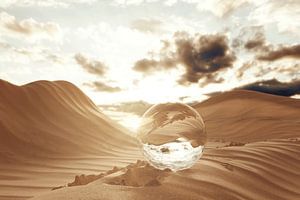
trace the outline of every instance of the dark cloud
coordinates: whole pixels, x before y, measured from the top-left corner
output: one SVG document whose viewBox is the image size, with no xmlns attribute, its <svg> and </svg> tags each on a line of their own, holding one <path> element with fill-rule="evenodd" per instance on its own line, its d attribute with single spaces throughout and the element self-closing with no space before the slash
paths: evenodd
<svg viewBox="0 0 300 200">
<path fill-rule="evenodd" d="M 178 34 L 176 37 L 176 41 L 178 61 L 184 65 L 186 69 L 186 73 L 184 74 L 179 82 L 183 84 L 188 83 L 196 83 L 201 78 L 205 76 L 210 75 L 218 70 L 232 66 L 235 59 L 234 53 L 230 51 L 228 44 L 228 40 L 226 36 L 217 34 L 215 35 L 204 35 L 197 38 L 192 38 L 188 37 L 184 34 Z"/>
<path fill-rule="evenodd" d="M 299 59 L 300 57 L 300 44 L 297 44 L 289 46 L 280 45 L 276 46 L 271 44 L 267 44 L 265 36 L 262 27 L 252 27 L 252 30 L 250 27 L 250 32 L 253 32 L 253 36 L 249 38 L 246 42 L 244 42 L 240 39 L 235 39 L 238 40 L 234 42 L 234 45 L 241 44 L 239 43 L 244 43 L 244 47 L 245 49 L 250 51 L 255 52 L 256 55 L 255 58 L 260 61 L 275 61 L 280 59 L 289 57 L 292 58 Z M 241 34 L 245 36 L 245 33 Z"/>
<path fill-rule="evenodd" d="M 134 67 L 132 68 L 135 70 L 140 72 L 149 73 L 154 70 L 158 68 L 159 64 L 159 61 L 157 61 L 153 59 L 141 59 L 136 62 Z"/>
<path fill-rule="evenodd" d="M 92 74 L 98 75 L 99 76 L 103 76 L 105 73 L 107 69 L 107 68 L 104 63 L 100 62 L 101 61 L 93 60 L 89 59 L 83 55 L 79 53 L 78 53 L 76 54 L 75 54 L 74 58 L 79 65 L 88 72 Z"/>
<path fill-rule="evenodd" d="M 162 21 L 154 19 L 140 19 L 133 21 L 131 24 L 131 28 L 138 30 L 142 32 L 148 32 L 155 33 L 161 31 Z"/>
<path fill-rule="evenodd" d="M 99 81 L 95 81 L 91 83 L 85 83 L 84 85 L 91 87 L 95 89 L 95 91 L 107 92 L 111 93 L 123 91 L 122 90 L 120 87 L 115 87 L 111 86 Z"/>
<path fill-rule="evenodd" d="M 163 70 L 170 69 L 176 67 L 176 61 L 172 58 L 167 58 L 165 57 L 160 60 L 150 59 L 144 59 L 138 60 L 135 64 L 133 68 L 135 71 L 142 72 L 146 74 L 151 74 L 151 73 L 159 70 Z"/>
<path fill-rule="evenodd" d="M 214 80 L 214 73 L 224 68 L 231 67 L 236 58 L 235 56 L 228 46 L 228 40 L 226 36 L 218 34 L 212 35 L 201 35 L 203 36 L 196 35 L 192 37 L 187 32 L 177 32 L 174 36 L 174 41 L 170 42 L 164 41 L 164 45 L 159 54 L 160 59 L 157 60 L 153 59 L 142 59 L 136 62 L 133 69 L 140 72 L 149 73 L 165 69 L 175 68 L 179 64 L 185 67 L 185 73 L 178 82 L 183 85 L 191 83 L 197 83 L 202 78 L 209 76 L 210 80 Z M 172 51 L 170 47 L 173 43 L 174 48 Z"/>
<path fill-rule="evenodd" d="M 220 77 L 219 77 L 215 74 L 211 73 L 213 74 L 207 74 L 200 79 L 202 80 L 199 80 L 199 86 L 202 87 L 211 83 L 220 83 L 224 82 L 224 78 Z"/>
<path fill-rule="evenodd" d="M 292 96 L 298 94 L 300 94 L 300 80 L 298 80 L 290 82 L 281 82 L 276 79 L 270 79 L 272 80 L 260 81 L 243 86 L 238 89 L 242 89 L 249 90 L 260 92 L 276 95 L 285 96 Z"/>
<path fill-rule="evenodd" d="M 142 116 L 146 110 L 152 106 L 152 104 L 150 104 L 144 101 L 135 101 L 131 102 L 124 102 L 117 105 L 116 104 L 110 105 L 99 105 L 99 107 L 112 110 L 114 111 L 123 112 L 132 113 L 139 116 Z"/>
<path fill-rule="evenodd" d="M 253 50 L 262 49 L 264 46 L 265 48 L 265 43 L 266 43 L 264 34 L 261 32 L 257 32 L 254 36 L 254 37 L 248 40 L 244 45 L 245 48 L 249 50 Z"/>
<path fill-rule="evenodd" d="M 284 96 L 288 97 L 300 94 L 300 80 L 296 80 L 289 82 L 281 82 L 276 79 L 270 79 L 272 80 L 259 81 L 235 88 L 232 90 L 248 90 L 265 93 L 275 95 Z M 214 92 L 206 94 L 205 95 L 212 97 L 223 93 L 224 92 L 216 91 L 218 92 Z"/>
<path fill-rule="evenodd" d="M 238 35 L 232 40 L 232 44 L 231 46 L 237 50 L 238 49 L 242 47 L 248 50 L 252 50 L 265 44 L 264 27 L 262 26 L 246 26 L 241 28 Z"/>
<path fill-rule="evenodd" d="M 267 61 L 273 61 L 288 57 L 298 59 L 300 58 L 300 44 L 295 44 L 297 45 L 285 46 L 281 46 L 275 50 L 263 51 L 258 55 L 257 54 L 257 58 L 258 60 Z"/>
</svg>

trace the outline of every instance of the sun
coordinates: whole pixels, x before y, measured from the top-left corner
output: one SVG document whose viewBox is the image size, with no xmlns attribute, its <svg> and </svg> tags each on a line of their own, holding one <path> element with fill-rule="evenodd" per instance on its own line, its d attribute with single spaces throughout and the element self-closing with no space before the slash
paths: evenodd
<svg viewBox="0 0 300 200">
<path fill-rule="evenodd" d="M 136 133 L 136 132 L 139 127 L 141 121 L 141 117 L 136 115 L 133 115 L 133 114 L 122 118 L 122 119 L 119 120 L 119 123 L 135 133 Z"/>
</svg>

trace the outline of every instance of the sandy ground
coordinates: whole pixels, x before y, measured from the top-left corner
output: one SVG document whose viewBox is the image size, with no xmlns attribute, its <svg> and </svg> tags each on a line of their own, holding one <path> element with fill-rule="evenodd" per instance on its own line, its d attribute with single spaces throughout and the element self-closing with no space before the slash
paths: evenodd
<svg viewBox="0 0 300 200">
<path fill-rule="evenodd" d="M 143 161 L 136 160 L 143 160 L 136 139 L 130 136 L 128 131 L 106 117 L 99 110 L 80 90 L 71 84 L 63 81 L 54 82 L 42 81 L 36 82 L 19 87 L 10 84 L 4 81 L 0 82 L 0 199 L 58 199 L 177 199 L 287 199 L 291 200 L 300 199 L 300 100 L 245 91 L 236 91 L 222 94 L 194 106 L 203 117 L 207 128 L 208 142 L 203 156 L 195 166 L 189 169 L 174 173 L 167 170 L 163 171 L 156 170 Z M 70 186 L 52 190 L 55 187 L 68 185 Z"/>
</svg>

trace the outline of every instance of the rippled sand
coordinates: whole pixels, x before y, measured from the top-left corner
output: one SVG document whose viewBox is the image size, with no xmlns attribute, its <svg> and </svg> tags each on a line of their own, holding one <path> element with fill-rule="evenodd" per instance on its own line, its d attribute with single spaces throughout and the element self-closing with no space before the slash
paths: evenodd
<svg viewBox="0 0 300 200">
<path fill-rule="evenodd" d="M 80 90 L 70 83 L 62 81 L 52 82 L 40 81 L 18 87 L 0 80 L 0 199 L 27 199 L 31 197 L 35 199 L 132 199 L 231 199 L 287 199 L 292 200 L 300 198 L 300 100 L 245 91 L 236 91 L 222 94 L 194 106 L 201 114 L 204 119 L 207 129 L 208 143 L 203 155 L 197 164 L 189 169 L 174 173 L 167 170 L 161 171 L 155 169 L 143 161 L 136 161 L 143 159 L 136 139 L 130 136 L 129 132 L 102 114 L 99 110 Z M 60 189 L 52 190 L 52 188 L 62 186 Z M 69 183 L 69 188 L 64 186 Z"/>
</svg>

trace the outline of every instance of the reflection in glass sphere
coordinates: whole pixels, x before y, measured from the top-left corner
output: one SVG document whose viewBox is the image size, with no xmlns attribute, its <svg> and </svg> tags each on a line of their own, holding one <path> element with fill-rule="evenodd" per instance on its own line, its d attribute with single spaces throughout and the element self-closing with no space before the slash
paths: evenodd
<svg viewBox="0 0 300 200">
<path fill-rule="evenodd" d="M 141 125 L 138 131 L 138 137 L 142 145 L 143 154 L 150 164 L 156 168 L 160 169 L 164 169 L 168 168 L 174 171 L 190 168 L 193 165 L 198 161 L 202 154 L 206 140 L 206 136 L 204 123 L 198 112 L 191 107 L 187 105 L 179 103 L 167 103 L 163 104 L 158 104 L 153 106 L 143 115 Z"/>
</svg>

